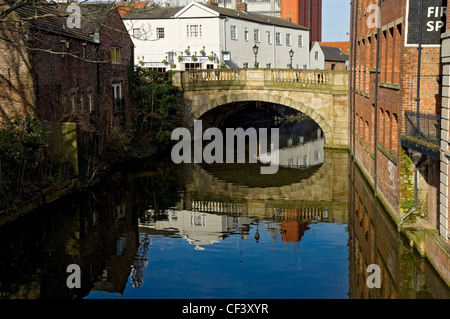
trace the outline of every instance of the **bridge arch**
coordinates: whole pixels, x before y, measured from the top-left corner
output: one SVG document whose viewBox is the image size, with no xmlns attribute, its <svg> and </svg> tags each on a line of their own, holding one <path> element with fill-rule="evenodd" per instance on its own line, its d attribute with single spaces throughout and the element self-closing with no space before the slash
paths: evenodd
<svg viewBox="0 0 450 319">
<path fill-rule="evenodd" d="M 232 93 L 224 94 L 212 100 L 202 108 L 195 113 L 193 113 L 194 119 L 198 119 L 203 115 L 212 110 L 222 106 L 237 102 L 260 102 L 273 103 L 294 109 L 307 115 L 319 125 L 323 132 L 326 142 L 332 139 L 332 128 L 325 118 L 314 110 L 314 109 L 299 101 L 286 96 L 283 99 L 279 96 L 258 91 L 254 93 L 243 93 L 239 95 L 239 97 Z"/>
<path fill-rule="evenodd" d="M 324 134 L 326 146 L 330 147 L 347 148 L 348 144 L 348 74 L 344 72 L 312 70 L 245 69 L 244 69 L 228 69 L 222 70 L 179 71 L 173 77 L 173 83 L 181 88 L 182 94 L 182 106 L 180 112 L 183 126 L 192 128 L 194 122 L 207 112 L 224 105 L 239 102 L 258 101 L 282 105 L 299 111 L 307 115 L 321 127 Z"/>
</svg>

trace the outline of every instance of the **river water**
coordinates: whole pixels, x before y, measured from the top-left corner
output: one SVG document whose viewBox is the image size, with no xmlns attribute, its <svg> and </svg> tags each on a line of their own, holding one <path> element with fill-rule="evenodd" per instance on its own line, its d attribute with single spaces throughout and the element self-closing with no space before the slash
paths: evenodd
<svg viewBox="0 0 450 319">
<path fill-rule="evenodd" d="M 169 155 L 162 154 L 158 159 L 137 161 L 120 167 L 103 182 L 92 188 L 62 199 L 0 227 L 0 298 L 89 299 L 181 299 L 190 298 L 224 299 L 284 299 L 433 298 L 450 299 L 449 289 L 426 260 L 420 257 L 398 233 L 388 215 L 375 200 L 369 187 L 346 151 L 324 150 L 323 133 L 310 122 L 302 120 L 280 124 L 280 168 L 275 175 L 260 175 L 260 164 L 174 164 Z M 69 288 L 67 267 L 74 264 L 80 266 L 81 288 Z M 368 287 L 369 265 L 379 265 L 379 288 Z"/>
</svg>

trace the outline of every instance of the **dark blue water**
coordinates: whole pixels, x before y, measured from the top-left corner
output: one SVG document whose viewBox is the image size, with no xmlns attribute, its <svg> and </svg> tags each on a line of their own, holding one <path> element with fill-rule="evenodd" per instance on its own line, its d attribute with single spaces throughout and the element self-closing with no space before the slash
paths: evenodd
<svg viewBox="0 0 450 319">
<path fill-rule="evenodd" d="M 310 223 L 300 242 L 284 242 L 281 237 L 266 228 L 276 226 L 266 220 L 251 224 L 248 234 L 242 236 L 237 230 L 221 241 L 206 245 L 199 246 L 192 244 L 182 235 L 166 237 L 167 236 L 140 234 L 141 242 L 148 241 L 149 245 L 146 254 L 149 263 L 144 267 L 139 288 L 133 285 L 133 277 L 130 276 L 123 293 L 106 293 L 102 291 L 93 291 L 85 298 L 161 298 L 165 299 L 176 298 L 210 298 L 214 299 L 231 298 L 280 298 L 284 299 L 311 298 L 348 298 L 349 285 L 348 280 L 348 235 L 344 224 Z M 254 237 L 258 229 L 260 236 L 258 243 Z M 206 215 L 206 224 L 212 215 Z M 189 211 L 180 214 L 189 215 Z"/>
</svg>

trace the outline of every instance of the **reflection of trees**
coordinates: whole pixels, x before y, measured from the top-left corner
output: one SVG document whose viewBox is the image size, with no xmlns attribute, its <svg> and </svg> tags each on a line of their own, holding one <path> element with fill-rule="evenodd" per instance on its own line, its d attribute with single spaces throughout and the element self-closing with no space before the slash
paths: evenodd
<svg viewBox="0 0 450 319">
<path fill-rule="evenodd" d="M 145 270 L 148 264 L 148 255 L 150 243 L 151 243 L 149 235 L 142 234 L 139 238 L 139 246 L 135 256 L 135 259 L 132 268 L 130 278 L 134 288 L 142 287 Z"/>
</svg>

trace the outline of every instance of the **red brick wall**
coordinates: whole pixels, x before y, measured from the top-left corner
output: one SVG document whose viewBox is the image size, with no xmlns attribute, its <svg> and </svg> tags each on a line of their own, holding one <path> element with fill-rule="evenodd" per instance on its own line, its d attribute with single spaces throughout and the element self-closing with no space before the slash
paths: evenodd
<svg viewBox="0 0 450 319">
<path fill-rule="evenodd" d="M 101 44 L 99 50 L 99 59 L 104 59 L 110 61 L 112 47 L 119 47 L 121 53 L 120 64 L 110 63 L 100 63 L 99 69 L 100 83 L 99 92 L 101 96 L 106 96 L 112 98 L 112 83 L 121 83 L 122 91 L 122 95 L 125 99 L 126 103 L 126 107 L 125 111 L 128 121 L 132 121 L 133 113 L 130 101 L 128 84 L 127 81 L 127 67 L 129 63 L 132 63 L 134 46 L 128 34 L 128 32 L 118 12 L 116 11 L 111 11 L 103 24 L 104 24 L 100 32 L 100 40 Z"/>
<path fill-rule="evenodd" d="M 418 51 L 416 47 L 404 47 L 406 28 L 406 0 L 387 0 L 381 2 L 381 21 L 379 74 L 377 121 L 378 147 L 374 146 L 375 109 L 374 111 L 376 52 L 377 43 L 376 28 L 370 28 L 366 21 L 371 19 L 371 12 L 367 12 L 367 6 L 379 3 L 375 0 L 359 0 L 359 6 L 358 19 L 356 65 L 356 85 L 355 112 L 359 118 L 357 127 L 356 158 L 373 183 L 374 179 L 374 152 L 377 151 L 377 190 L 393 214 L 398 214 L 400 205 L 400 172 L 402 165 L 400 160 L 401 134 L 404 129 L 404 111 L 408 109 L 416 109 L 416 101 Z M 422 60 L 421 100 L 420 111 L 426 113 L 439 114 L 441 106 L 440 87 L 436 79 L 440 71 L 440 64 L 435 62 L 440 60 L 440 48 L 423 47 Z M 431 192 L 430 203 L 438 201 L 435 193 Z M 356 8 L 356 1 L 352 1 L 352 13 Z M 369 128 L 363 130 L 361 122 Z M 353 56 L 350 63 L 352 67 Z"/>
<path fill-rule="evenodd" d="M 96 53 L 98 45 L 91 42 L 86 42 L 71 38 L 62 37 L 57 35 L 38 33 L 34 33 L 31 42 L 31 46 L 41 49 L 46 51 L 34 51 L 32 60 L 34 65 L 32 70 L 36 89 L 36 109 L 38 117 L 43 120 L 52 121 L 74 121 L 76 112 L 88 109 L 88 94 L 97 92 L 97 80 Z M 83 43 L 85 43 L 86 56 L 86 60 L 83 60 Z M 68 54 L 61 54 L 66 51 Z M 85 61 L 90 60 L 94 62 Z"/>
<path fill-rule="evenodd" d="M 4 119 L 14 116 L 21 116 L 34 113 L 34 105 L 35 101 L 33 79 L 30 72 L 31 64 L 28 53 L 24 46 L 25 40 L 22 26 L 10 23 L 3 22 L 0 28 L 0 118 L 0 122 Z M 15 19 L 15 15 L 11 15 L 10 19 Z M 18 32 L 13 31 L 18 30 Z"/>
</svg>

